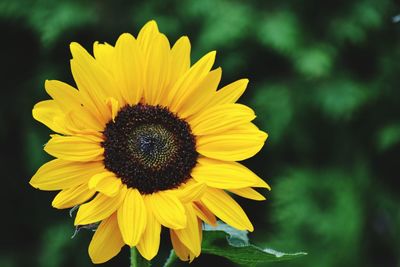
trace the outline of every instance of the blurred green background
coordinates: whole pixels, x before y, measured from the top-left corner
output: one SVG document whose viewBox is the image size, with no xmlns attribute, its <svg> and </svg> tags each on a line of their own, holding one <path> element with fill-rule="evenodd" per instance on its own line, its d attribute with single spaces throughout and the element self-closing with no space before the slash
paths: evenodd
<svg viewBox="0 0 400 267">
<path fill-rule="evenodd" d="M 41 150 L 51 131 L 31 118 L 31 109 L 36 102 L 47 98 L 43 86 L 45 79 L 58 79 L 74 84 L 69 70 L 69 43 L 76 40 L 90 50 L 94 41 L 114 43 L 122 32 L 136 33 L 147 20 L 156 19 L 162 32 L 173 42 L 181 35 L 188 35 L 192 41 L 193 61 L 209 50 L 218 50 L 216 66 L 222 66 L 224 72 L 222 85 L 243 77 L 250 78 L 250 85 L 240 102 L 250 105 L 257 113 L 257 124 L 270 134 L 264 150 L 245 164 L 270 183 L 273 189 L 267 196 L 267 202 L 240 201 L 254 223 L 256 231 L 249 236 L 258 245 L 288 252 L 307 251 L 310 255 L 296 260 L 267 266 L 325 267 L 338 266 L 400 266 L 400 191 L 398 186 L 400 158 L 400 23 L 395 23 L 392 18 L 400 13 L 400 4 L 387 0 L 353 0 L 321 1 L 317 0 L 245 1 L 222 0 L 182 1 L 134 1 L 0 0 L 1 96 L 0 114 L 1 170 L 1 202 L 0 267 L 30 266 L 53 267 L 92 266 L 86 251 L 92 232 L 83 231 L 71 241 L 73 219 L 69 218 L 68 211 L 53 210 L 50 203 L 56 192 L 41 192 L 30 187 L 28 181 L 40 165 L 50 158 Z M 216 256 L 203 255 L 190 266 L 203 266 L 211 262 L 221 266 L 236 266 Z M 128 266 L 129 250 L 125 250 L 103 266 Z M 160 259 L 168 253 L 169 242 L 166 237 L 161 248 Z"/>
</svg>

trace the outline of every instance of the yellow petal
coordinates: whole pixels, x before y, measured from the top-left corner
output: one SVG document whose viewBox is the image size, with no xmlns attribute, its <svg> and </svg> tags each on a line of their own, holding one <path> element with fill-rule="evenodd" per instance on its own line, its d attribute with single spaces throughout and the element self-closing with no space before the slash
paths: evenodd
<svg viewBox="0 0 400 267">
<path fill-rule="evenodd" d="M 65 136 L 53 135 L 52 137 L 46 145 L 44 150 L 51 155 L 58 158 L 71 161 L 94 161 L 103 159 L 104 148 L 101 147 L 100 143 L 102 140 L 97 140 L 92 137 L 86 136 Z"/>
<path fill-rule="evenodd" d="M 184 36 L 177 40 L 173 47 L 172 47 L 170 55 L 171 55 L 170 68 L 170 84 L 173 85 L 185 72 L 189 70 L 190 66 L 190 56 L 191 46 L 188 37 Z"/>
<path fill-rule="evenodd" d="M 56 132 L 69 135 L 71 134 L 89 132 L 93 133 L 97 133 L 97 131 L 103 130 L 104 126 L 94 119 L 91 114 L 85 111 L 83 107 L 80 107 L 79 110 L 71 110 L 65 113 L 59 106 L 56 101 L 52 100 L 48 100 L 37 103 L 32 110 L 32 114 L 35 119 L 44 124 L 52 130 Z"/>
<path fill-rule="evenodd" d="M 84 107 L 82 107 L 80 98 L 79 91 L 67 84 L 56 80 L 46 80 L 45 84 L 45 88 L 48 94 L 52 97 L 59 108 L 66 114 L 70 115 L 73 122 L 73 126 L 74 130 L 91 129 L 98 131 L 103 130 L 104 126 L 99 120 L 92 116 L 92 114 Z"/>
<path fill-rule="evenodd" d="M 118 254 L 124 245 L 120 232 L 118 228 L 117 219 L 115 213 L 113 215 L 101 222 L 92 239 L 88 251 L 91 259 L 93 263 L 98 264 L 103 263 L 109 260 Z"/>
<path fill-rule="evenodd" d="M 156 23 L 154 20 L 150 20 L 152 21 L 147 22 L 140 31 L 137 38 L 137 40 L 142 52 L 143 51 L 145 65 L 147 62 L 150 52 L 152 44 L 155 38 L 160 34 Z"/>
<path fill-rule="evenodd" d="M 90 189 L 94 189 L 99 192 L 100 192 L 109 197 L 113 197 L 117 195 L 119 192 L 122 185 L 121 180 L 115 176 L 115 174 L 111 172 L 107 171 L 96 174 L 92 177 L 89 182 L 88 185 Z"/>
<path fill-rule="evenodd" d="M 201 135 L 207 135 L 221 133 L 226 133 L 226 131 L 237 126 L 245 124 L 251 121 L 256 117 L 253 110 L 245 105 L 239 104 L 225 104 L 223 105 L 219 105 L 208 109 L 195 116 L 195 118 L 189 120 L 191 127 L 192 131 L 196 136 Z"/>
<path fill-rule="evenodd" d="M 261 150 L 268 135 L 263 132 L 253 128 L 249 122 L 247 126 L 229 129 L 226 133 L 215 134 L 211 135 L 197 136 L 197 151 L 201 154 L 207 157 L 217 159 L 228 161 L 237 161 L 246 159 L 252 157 Z"/>
<path fill-rule="evenodd" d="M 242 79 L 237 81 L 236 81 L 222 88 L 216 92 L 215 97 L 211 100 L 210 105 L 210 106 L 214 106 L 219 105 L 230 103 L 235 103 L 245 91 L 249 81 L 248 79 Z"/>
<path fill-rule="evenodd" d="M 145 75 L 145 88 L 143 93 L 144 97 L 145 103 L 153 105 L 161 104 L 160 103 L 165 97 L 165 89 L 168 83 L 169 69 L 169 55 L 170 49 L 169 42 L 165 35 L 159 33 L 153 40 L 152 44 L 151 44 L 148 58 L 148 62 Z"/>
<path fill-rule="evenodd" d="M 123 33 L 117 41 L 115 49 L 116 57 L 115 73 L 116 81 L 119 85 L 122 95 L 126 103 L 133 105 L 137 104 L 140 100 L 142 96 L 143 72 L 143 68 L 144 60 L 142 54 L 139 50 L 139 45 L 135 38 L 131 35 L 127 33 Z"/>
<path fill-rule="evenodd" d="M 72 133 L 77 134 L 84 134 L 88 133 L 100 136 L 100 132 L 104 130 L 105 124 L 101 122 L 90 113 L 85 107 L 82 106 L 77 109 L 69 111 L 64 118 L 64 122 L 66 126 Z"/>
<path fill-rule="evenodd" d="M 139 242 L 136 247 L 141 254 L 145 259 L 150 260 L 157 255 L 159 248 L 160 242 L 161 226 L 152 213 L 151 209 L 146 208 L 147 216 L 146 228 Z"/>
<path fill-rule="evenodd" d="M 174 231 L 175 230 L 170 229 L 170 234 L 171 242 L 173 246 L 175 252 L 179 259 L 183 261 L 189 261 L 190 259 L 190 263 L 195 257 L 195 256 L 179 239 Z"/>
<path fill-rule="evenodd" d="M 146 196 L 145 200 L 148 207 L 150 207 L 154 214 L 157 220 L 163 225 L 169 228 L 175 229 L 184 228 L 186 225 L 186 217 L 184 208 L 182 204 L 174 194 L 166 192 L 160 191 Z"/>
<path fill-rule="evenodd" d="M 196 214 L 199 218 L 205 222 L 210 225 L 215 226 L 217 225 L 217 221 L 215 215 L 200 201 L 194 201 L 192 205 Z"/>
<path fill-rule="evenodd" d="M 74 224 L 77 225 L 84 225 L 93 223 L 98 222 L 109 216 L 116 211 L 119 207 L 124 197 L 126 192 L 126 187 L 125 190 L 121 190 L 121 191 L 117 196 L 113 197 L 109 197 L 99 192 L 96 197 L 91 201 L 80 206 L 76 216 Z"/>
<path fill-rule="evenodd" d="M 55 80 L 45 80 L 45 86 L 46 92 L 52 97 L 59 107 L 59 108 L 65 112 L 78 108 L 80 105 L 79 93 L 78 90 L 67 84 L 63 82 Z"/>
<path fill-rule="evenodd" d="M 106 103 L 108 107 L 109 111 L 110 118 L 114 121 L 114 120 L 117 115 L 120 108 L 119 102 L 115 99 L 113 97 L 109 97 L 108 99 L 107 97 Z"/>
<path fill-rule="evenodd" d="M 55 132 L 62 133 L 69 133 L 68 129 L 65 128 L 65 125 L 63 125 L 63 118 L 65 115 L 58 106 L 54 100 L 46 100 L 38 103 L 33 107 L 32 114 L 33 118 L 42 123 Z"/>
<path fill-rule="evenodd" d="M 236 201 L 232 199 L 229 195 L 222 190 L 212 188 L 208 188 L 207 192 L 202 196 L 202 201 L 207 207 L 212 212 L 224 222 L 239 230 L 244 230 L 253 231 L 254 229 L 250 221 L 245 213 L 242 208 L 238 205 Z"/>
<path fill-rule="evenodd" d="M 212 51 L 204 56 L 185 73 L 174 85 L 169 93 L 168 98 L 170 105 L 170 109 L 175 112 L 179 112 L 181 109 L 180 107 L 186 102 L 188 98 L 203 80 L 209 72 L 215 60 L 216 52 Z"/>
<path fill-rule="evenodd" d="M 95 194 L 95 190 L 89 190 L 87 184 L 81 184 L 81 185 L 62 190 L 62 191 L 57 194 L 52 203 L 52 206 L 58 209 L 61 209 L 70 208 L 83 203 L 89 199 Z"/>
<path fill-rule="evenodd" d="M 30 181 L 30 183 L 33 187 L 38 188 L 42 190 L 57 190 L 74 187 L 83 184 L 87 183 L 91 177 L 104 169 L 103 163 L 99 162 L 71 162 L 58 159 L 55 159 L 41 166 L 35 174 Z"/>
<path fill-rule="evenodd" d="M 247 123 L 247 124 L 235 127 L 235 128 L 231 130 L 236 134 L 241 134 L 241 133 L 246 134 L 253 133 L 255 137 L 260 138 L 266 138 L 268 135 L 264 132 L 260 130 L 259 129 L 254 123 Z"/>
<path fill-rule="evenodd" d="M 193 117 L 197 117 L 197 113 L 201 111 L 207 107 L 212 99 L 215 95 L 215 90 L 216 90 L 221 79 L 222 72 L 222 68 L 218 68 L 206 74 L 207 75 L 199 85 L 192 93 L 185 103 L 183 103 L 179 113 L 180 118 L 186 118 L 189 116 L 193 115 Z"/>
<path fill-rule="evenodd" d="M 142 197 L 137 189 L 128 189 L 124 200 L 122 204 L 118 210 L 118 222 L 119 226 L 123 239 L 125 243 L 132 247 L 137 245 L 146 227 L 147 217 L 146 208 Z"/>
<path fill-rule="evenodd" d="M 196 181 L 204 183 L 211 187 L 223 189 L 234 189 L 252 186 L 263 187 L 270 189 L 269 185 L 263 181 L 263 180 L 250 170 L 244 166 L 236 162 L 232 162 L 222 161 L 201 157 L 200 157 L 196 166 L 192 171 L 191 175 Z"/>
<path fill-rule="evenodd" d="M 111 45 L 107 43 L 101 44 L 103 43 L 95 42 L 93 45 L 93 53 L 96 60 L 97 61 L 101 64 L 104 69 L 106 69 L 112 73 L 113 71 L 114 66 L 115 62 L 114 60 L 115 56 L 115 48 Z"/>
<path fill-rule="evenodd" d="M 96 116 L 100 117 L 105 124 L 109 120 L 108 113 L 105 101 L 107 97 L 113 97 L 118 100 L 122 99 L 120 93 L 116 90 L 114 81 L 110 73 L 108 72 L 90 55 L 87 52 L 83 47 L 76 43 L 71 43 L 70 47 L 73 58 L 71 61 L 71 69 L 74 79 L 78 86 L 83 104 L 85 106 Z"/>
<path fill-rule="evenodd" d="M 200 255 L 201 249 L 201 238 L 199 234 L 199 225 L 197 217 L 195 213 L 191 204 L 187 204 L 186 203 L 185 208 L 187 219 L 187 225 L 184 229 L 180 229 L 174 230 L 176 234 L 180 240 L 196 257 Z"/>
<path fill-rule="evenodd" d="M 185 203 L 194 201 L 200 199 L 202 195 L 205 191 L 207 187 L 206 184 L 202 183 L 196 182 L 192 179 L 185 184 L 181 187 L 175 190 L 170 191 L 173 193 L 178 197 L 181 202 Z"/>
<path fill-rule="evenodd" d="M 254 200 L 260 201 L 265 200 L 265 197 L 259 193 L 255 190 L 249 187 L 245 188 L 233 189 L 229 189 L 229 191 L 233 193 L 242 197 Z"/>
</svg>

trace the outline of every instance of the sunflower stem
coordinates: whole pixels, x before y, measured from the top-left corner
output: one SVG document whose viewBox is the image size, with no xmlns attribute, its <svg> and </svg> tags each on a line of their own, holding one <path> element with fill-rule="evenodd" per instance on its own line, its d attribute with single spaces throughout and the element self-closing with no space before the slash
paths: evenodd
<svg viewBox="0 0 400 267">
<path fill-rule="evenodd" d="M 150 267 L 151 265 L 150 261 L 148 261 L 142 257 L 135 247 L 132 247 L 130 250 L 131 255 L 130 262 L 130 267 Z"/>
<path fill-rule="evenodd" d="M 172 267 L 175 265 L 173 265 L 177 259 L 177 257 L 173 249 L 170 252 L 169 256 L 166 261 L 163 267 Z"/>
</svg>

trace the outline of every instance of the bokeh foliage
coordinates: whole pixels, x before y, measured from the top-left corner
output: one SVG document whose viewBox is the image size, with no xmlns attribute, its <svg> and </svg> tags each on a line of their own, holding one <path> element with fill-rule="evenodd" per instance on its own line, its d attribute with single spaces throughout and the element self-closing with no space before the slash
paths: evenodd
<svg viewBox="0 0 400 267">
<path fill-rule="evenodd" d="M 279 266 L 317 267 L 350 266 L 400 266 L 400 198 L 397 184 L 400 155 L 400 45 L 399 41 L 400 23 L 392 23 L 392 17 L 400 13 L 400 5 L 388 0 L 340 0 L 336 1 L 296 0 L 271 1 L 253 0 L 132 1 L 0 0 L 2 103 L 0 107 L 0 127 L 2 185 L 0 194 L 2 206 L 0 261 L 1 267 L 32 266 L 54 267 L 63 266 L 92 266 L 86 252 L 91 233 L 85 231 L 70 241 L 74 229 L 66 211 L 56 211 L 50 207 L 51 199 L 55 194 L 36 191 L 28 185 L 29 178 L 41 164 L 50 158 L 41 150 L 48 138 L 49 130 L 31 119 L 31 107 L 38 101 L 47 98 L 43 89 L 44 79 L 57 79 L 73 83 L 69 68 L 69 43 L 76 40 L 90 50 L 94 40 L 113 43 L 121 32 L 135 33 L 148 19 L 156 19 L 161 29 L 173 42 L 181 35 L 188 35 L 192 41 L 193 61 L 209 50 L 218 50 L 217 63 L 224 71 L 222 85 L 244 76 L 251 80 L 248 90 L 240 101 L 256 109 L 258 125 L 271 135 L 260 154 L 245 163 L 272 185 L 273 190 L 267 194 L 268 202 L 241 201 L 257 229 L 250 236 L 254 243 L 286 251 L 307 251 L 309 255 L 300 259 L 279 264 Z M 224 266 L 236 266 L 223 259 L 204 255 L 190 266 L 202 266 L 210 262 Z M 128 250 L 124 252 L 104 266 L 128 266 Z M 168 255 L 169 242 L 162 243 L 161 256 Z"/>
</svg>

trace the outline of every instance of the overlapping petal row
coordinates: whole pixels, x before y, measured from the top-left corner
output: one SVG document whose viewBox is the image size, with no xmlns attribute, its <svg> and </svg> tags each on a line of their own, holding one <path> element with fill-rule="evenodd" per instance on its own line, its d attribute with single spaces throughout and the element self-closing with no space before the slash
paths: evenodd
<svg viewBox="0 0 400 267">
<path fill-rule="evenodd" d="M 89 246 L 89 253 L 94 264 L 104 262 L 117 255 L 123 245 L 136 246 L 145 259 L 151 259 L 158 253 L 161 226 L 169 228 L 172 244 L 178 256 L 183 260 L 192 260 L 200 254 L 202 234 L 201 223 L 215 224 L 217 218 L 238 229 L 253 231 L 253 226 L 243 210 L 229 194 L 233 193 L 249 199 L 261 200 L 265 198 L 252 187 L 270 188 L 267 184 L 254 173 L 241 164 L 236 162 L 252 157 L 262 148 L 267 136 L 251 122 L 256 116 L 248 106 L 235 103 L 246 89 L 248 79 L 241 79 L 217 90 L 221 77 L 221 68 L 212 70 L 216 53 L 211 51 L 191 66 L 190 57 L 190 43 L 187 37 L 181 37 L 172 47 L 165 35 L 159 32 L 155 22 L 151 21 L 143 27 L 136 38 L 129 34 L 121 34 L 115 45 L 94 43 L 92 56 L 76 42 L 71 44 L 71 68 L 77 89 L 60 81 L 47 80 L 44 87 L 52 99 L 35 104 L 32 116 L 58 134 L 53 134 L 43 150 L 56 158 L 41 167 L 29 182 L 35 187 L 44 190 L 61 190 L 53 201 L 52 206 L 62 209 L 80 205 L 75 220 L 75 226 L 101 222 Z M 107 123 L 115 118 L 120 108 L 138 103 L 164 106 L 189 124 L 196 139 L 196 150 L 200 155 L 188 181 L 177 188 L 144 195 L 134 188 L 129 188 L 114 174 L 104 167 L 103 131 Z"/>
</svg>

